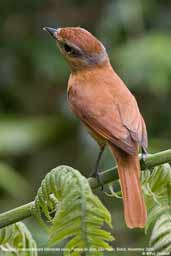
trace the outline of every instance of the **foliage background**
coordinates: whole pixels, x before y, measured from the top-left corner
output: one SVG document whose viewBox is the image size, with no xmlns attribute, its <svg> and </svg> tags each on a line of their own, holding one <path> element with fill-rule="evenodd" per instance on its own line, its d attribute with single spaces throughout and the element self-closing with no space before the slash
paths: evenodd
<svg viewBox="0 0 171 256">
<path fill-rule="evenodd" d="M 156 152 L 170 147 L 171 113 L 170 108 L 171 84 L 171 2 L 167 0 L 107 0 L 67 0 L 42 0 L 18 1 L 2 0 L 0 4 L 0 22 L 1 26 L 0 33 L 1 38 L 0 43 L 0 201 L 0 212 L 32 200 L 42 179 L 49 170 L 61 164 L 70 165 L 79 170 L 86 176 L 93 170 L 98 149 L 96 145 L 79 122 L 70 111 L 67 104 L 66 87 L 69 74 L 69 69 L 50 37 L 41 30 L 43 26 L 61 27 L 66 26 L 80 26 L 87 29 L 103 41 L 107 49 L 114 67 L 136 97 L 139 105 L 147 124 L 149 139 L 149 152 Z M 128 230 L 123 221 L 122 206 L 120 201 L 112 198 L 108 198 L 99 192 L 100 197 L 112 214 L 114 230 L 116 240 L 112 245 L 118 247 L 143 247 L 148 239 L 144 235 L 143 231 L 136 231 Z M 47 237 L 32 218 L 26 221 L 40 247 L 47 247 Z M 107 149 L 100 168 L 105 169 L 113 165 L 113 159 Z"/>
</svg>

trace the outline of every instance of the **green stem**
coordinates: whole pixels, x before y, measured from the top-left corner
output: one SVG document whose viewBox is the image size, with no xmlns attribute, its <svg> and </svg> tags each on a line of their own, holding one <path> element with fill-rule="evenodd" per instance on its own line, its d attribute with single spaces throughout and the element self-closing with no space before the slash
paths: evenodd
<svg viewBox="0 0 171 256">
<path fill-rule="evenodd" d="M 29 217 L 33 215 L 33 213 L 34 201 L 16 208 L 6 212 L 0 214 L 0 228 L 4 227 L 22 220 Z M 154 154 L 148 155 L 146 159 L 144 161 L 140 161 L 142 171 L 143 170 L 149 168 L 151 168 L 164 163 L 171 162 L 171 149 L 169 150 L 164 151 Z M 101 181 L 105 184 L 109 183 L 118 179 L 117 166 L 113 168 L 109 169 L 101 173 Z M 97 189 L 100 185 L 99 181 L 95 178 L 88 178 L 89 182 L 92 189 Z"/>
<path fill-rule="evenodd" d="M 31 202 L 21 206 L 8 211 L 1 214 L 0 215 L 0 228 L 4 227 L 17 222 L 23 219 L 30 217 L 32 214 L 32 209 L 34 205 L 34 201 Z"/>
<path fill-rule="evenodd" d="M 142 160 L 140 154 L 140 158 L 141 170 L 149 169 L 158 165 L 165 163 L 171 162 L 171 149 L 168 150 L 159 152 L 160 153 L 150 154 L 148 155 L 145 160 Z M 118 179 L 118 175 L 117 168 L 116 166 L 114 167 L 109 169 L 101 173 L 100 178 L 102 184 L 106 184 Z M 89 178 L 89 182 L 92 189 L 96 189 L 100 186 L 99 181 L 95 178 Z"/>
</svg>

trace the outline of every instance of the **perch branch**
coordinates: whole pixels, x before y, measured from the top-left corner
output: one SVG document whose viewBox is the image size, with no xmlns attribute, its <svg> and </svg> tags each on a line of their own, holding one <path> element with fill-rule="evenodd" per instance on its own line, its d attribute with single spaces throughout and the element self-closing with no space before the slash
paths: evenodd
<svg viewBox="0 0 171 256">
<path fill-rule="evenodd" d="M 34 201 L 16 208 L 0 214 L 0 228 L 4 227 L 22 220 L 31 216 L 32 216 L 33 211 Z M 143 170 L 149 168 L 151 168 L 161 164 L 171 162 L 171 149 L 164 151 L 154 154 L 152 154 L 148 155 L 144 161 L 140 161 L 142 171 Z M 118 179 L 117 167 L 113 167 L 113 168 L 107 170 L 101 173 L 101 179 L 104 185 L 105 184 L 106 184 L 113 181 Z M 97 189 L 100 185 L 97 179 L 92 177 L 88 179 L 91 187 L 93 189 Z"/>
<path fill-rule="evenodd" d="M 147 156 L 145 160 L 142 160 L 140 154 L 140 160 L 141 170 L 149 169 L 156 166 L 160 165 L 164 163 L 167 163 L 171 162 L 171 149 L 168 150 L 159 152 L 154 154 L 150 154 Z M 118 179 L 118 177 L 117 166 L 114 167 L 102 172 L 100 176 L 100 179 L 104 185 Z M 89 182 L 92 189 L 97 189 L 100 185 L 97 179 L 91 177 L 90 179 L 89 177 Z"/>
</svg>

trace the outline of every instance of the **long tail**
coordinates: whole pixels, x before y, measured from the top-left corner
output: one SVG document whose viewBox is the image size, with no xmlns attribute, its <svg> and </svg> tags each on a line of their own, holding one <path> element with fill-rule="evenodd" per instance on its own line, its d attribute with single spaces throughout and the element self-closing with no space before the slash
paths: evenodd
<svg viewBox="0 0 171 256">
<path fill-rule="evenodd" d="M 129 155 L 126 153 L 117 148 L 112 145 L 110 145 L 111 150 L 117 161 L 118 167 L 118 171 L 121 184 L 121 188 L 123 197 L 124 211 L 125 222 L 129 228 L 143 228 L 146 222 L 147 216 L 147 212 L 141 188 L 140 177 L 140 165 L 138 157 L 138 153 L 134 155 Z"/>
</svg>

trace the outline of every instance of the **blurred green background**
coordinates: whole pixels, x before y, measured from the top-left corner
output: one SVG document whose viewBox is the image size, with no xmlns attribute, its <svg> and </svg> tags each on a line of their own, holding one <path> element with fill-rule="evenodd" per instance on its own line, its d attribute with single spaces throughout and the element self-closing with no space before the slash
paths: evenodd
<svg viewBox="0 0 171 256">
<path fill-rule="evenodd" d="M 93 33 L 104 43 L 110 56 L 113 67 L 126 83 L 137 99 L 139 106 L 147 125 L 149 140 L 149 152 L 156 152 L 170 147 L 171 116 L 170 98 L 171 94 L 171 1 L 167 0 L 90 0 L 41 0 L 25 0 L 21 1 L 4 0 L 0 2 L 0 33 L 1 37 L 0 44 L 0 200 L 1 212 L 27 202 L 33 200 L 42 179 L 49 170 L 61 164 L 70 165 L 79 170 L 86 176 L 93 170 L 98 150 L 97 146 L 80 123 L 73 115 L 68 108 L 66 92 L 67 82 L 70 70 L 57 49 L 54 41 L 41 29 L 45 26 L 57 27 L 70 26 L 81 26 Z M 113 247 L 140 247 L 147 246 L 148 237 L 145 237 L 143 231 L 128 230 L 125 225 L 123 219 L 122 205 L 120 200 L 106 197 L 99 191 L 99 196 L 111 212 L 113 220 L 113 232 L 116 238 Z M 25 220 L 40 248 L 47 245 L 47 237 L 33 219 Z M 100 165 L 103 170 L 113 165 L 113 159 L 107 150 Z M 118 252 L 117 255 L 126 255 Z"/>
</svg>

